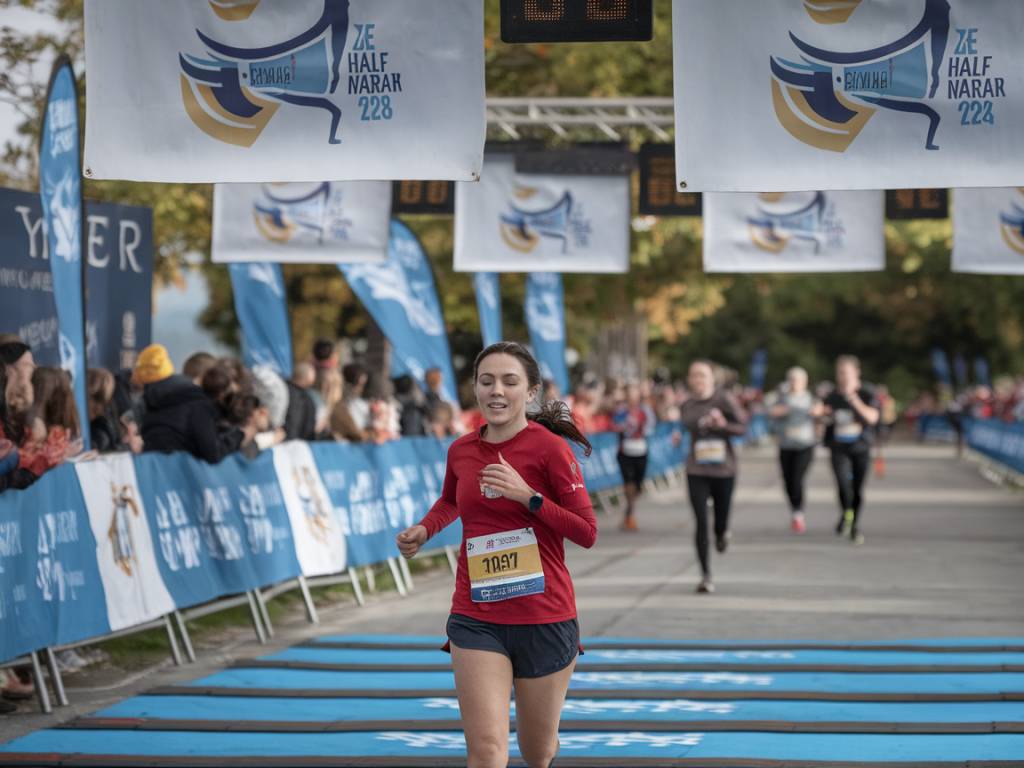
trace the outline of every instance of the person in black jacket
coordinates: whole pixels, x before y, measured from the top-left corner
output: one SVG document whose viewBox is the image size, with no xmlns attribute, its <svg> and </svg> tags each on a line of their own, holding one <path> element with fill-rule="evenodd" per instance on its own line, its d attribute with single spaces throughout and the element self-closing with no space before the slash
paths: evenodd
<svg viewBox="0 0 1024 768">
<path fill-rule="evenodd" d="M 146 408 L 141 430 L 145 450 L 165 452 L 186 451 L 196 457 L 211 463 L 218 463 L 227 452 L 218 436 L 217 424 L 219 413 L 216 405 L 201 389 L 185 376 L 175 374 L 166 350 L 162 345 L 152 344 L 140 353 L 132 379 L 143 386 L 143 398 Z"/>
</svg>

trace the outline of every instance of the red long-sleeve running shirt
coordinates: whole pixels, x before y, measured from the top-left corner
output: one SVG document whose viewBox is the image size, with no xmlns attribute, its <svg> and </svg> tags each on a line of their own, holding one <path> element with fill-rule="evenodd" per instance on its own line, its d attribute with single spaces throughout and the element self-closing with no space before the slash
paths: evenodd
<svg viewBox="0 0 1024 768">
<path fill-rule="evenodd" d="M 488 443 L 477 430 L 456 440 L 448 450 L 446 476 L 440 498 L 420 522 L 432 537 L 460 516 L 464 527 L 451 612 L 497 624 L 541 624 L 565 621 L 576 617 L 575 593 L 564 557 L 564 538 L 587 549 L 594 545 L 597 535 L 596 518 L 575 456 L 565 440 L 530 420 L 527 427 L 505 442 Z M 466 539 L 529 527 L 535 531 L 544 573 L 544 593 L 494 602 L 475 602 L 471 601 L 466 552 Z M 545 498 L 538 513 L 531 513 L 523 504 L 503 497 L 487 499 L 481 490 L 479 474 L 486 465 L 500 463 L 499 452 L 529 486 Z"/>
</svg>

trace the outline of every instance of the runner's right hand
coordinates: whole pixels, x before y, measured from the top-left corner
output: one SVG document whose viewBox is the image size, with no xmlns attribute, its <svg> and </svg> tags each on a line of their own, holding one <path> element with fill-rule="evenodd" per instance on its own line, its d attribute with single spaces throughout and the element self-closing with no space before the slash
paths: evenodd
<svg viewBox="0 0 1024 768">
<path fill-rule="evenodd" d="M 403 557 L 410 559 L 416 554 L 428 538 L 428 533 L 426 528 L 422 525 L 413 525 L 400 533 L 396 538 L 396 542 L 399 550 Z"/>
</svg>

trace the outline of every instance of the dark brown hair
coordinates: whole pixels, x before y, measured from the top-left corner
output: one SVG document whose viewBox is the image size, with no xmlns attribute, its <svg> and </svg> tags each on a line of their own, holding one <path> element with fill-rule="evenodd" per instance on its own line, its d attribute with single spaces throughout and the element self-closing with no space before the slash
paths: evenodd
<svg viewBox="0 0 1024 768">
<path fill-rule="evenodd" d="M 589 441 L 574 422 L 571 412 L 567 404 L 559 400 L 550 400 L 542 403 L 540 412 L 528 414 L 527 418 L 543 426 L 553 433 L 581 445 L 586 456 L 591 455 L 592 447 Z M 538 363 L 526 348 L 518 343 L 503 341 L 488 346 L 479 353 L 473 364 L 473 381 L 477 379 L 479 366 L 484 359 L 495 354 L 505 354 L 516 358 L 523 366 L 529 388 L 533 389 L 542 386 L 542 380 Z"/>
<path fill-rule="evenodd" d="M 36 417 L 41 418 L 48 430 L 55 426 L 63 427 L 72 439 L 78 437 L 80 433 L 79 417 L 69 375 L 60 368 L 50 367 L 39 367 L 33 372 L 32 380 L 35 398 Z"/>
<path fill-rule="evenodd" d="M 115 386 L 115 380 L 113 374 L 106 369 L 88 368 L 86 376 L 86 384 L 87 402 L 90 412 L 90 420 L 102 414 L 109 405 L 113 397 Z"/>
</svg>

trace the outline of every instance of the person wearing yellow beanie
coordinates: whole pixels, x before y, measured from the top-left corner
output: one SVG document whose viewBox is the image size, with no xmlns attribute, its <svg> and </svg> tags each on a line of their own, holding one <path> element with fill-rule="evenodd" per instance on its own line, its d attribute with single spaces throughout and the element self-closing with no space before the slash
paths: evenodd
<svg viewBox="0 0 1024 768">
<path fill-rule="evenodd" d="M 133 379 L 137 384 L 144 385 L 164 380 L 174 374 L 174 368 L 165 347 L 160 344 L 151 344 L 143 349 L 139 355 L 133 373 Z"/>
</svg>

